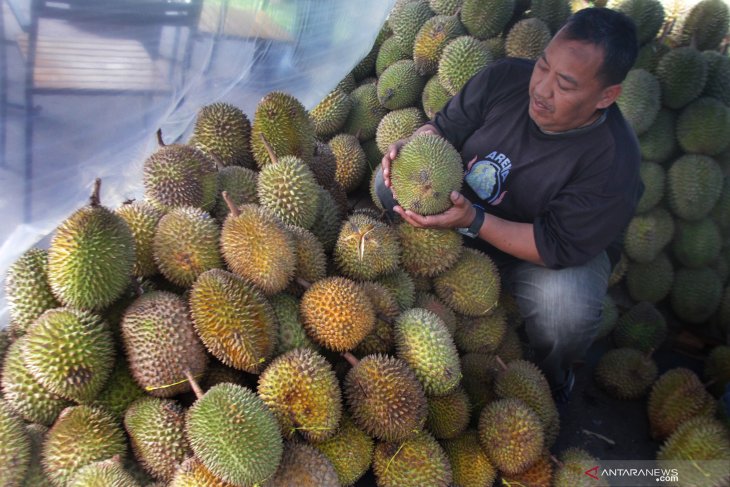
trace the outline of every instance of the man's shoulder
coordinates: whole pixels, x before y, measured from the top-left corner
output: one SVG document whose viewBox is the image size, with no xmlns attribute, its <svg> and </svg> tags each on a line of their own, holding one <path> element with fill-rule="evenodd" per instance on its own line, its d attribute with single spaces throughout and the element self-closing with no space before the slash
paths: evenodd
<svg viewBox="0 0 730 487">
<path fill-rule="evenodd" d="M 509 77 L 511 82 L 525 80 L 529 81 L 535 62 L 535 61 L 519 58 L 507 57 L 498 60 L 488 65 L 484 70 L 497 77 Z"/>
</svg>

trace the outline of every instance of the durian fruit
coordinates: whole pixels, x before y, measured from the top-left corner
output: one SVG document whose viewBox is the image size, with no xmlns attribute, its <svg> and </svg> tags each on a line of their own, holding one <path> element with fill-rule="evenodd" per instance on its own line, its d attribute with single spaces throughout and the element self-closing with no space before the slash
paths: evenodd
<svg viewBox="0 0 730 487">
<path fill-rule="evenodd" d="M 721 100 L 726 106 L 730 106 L 730 58 L 716 51 L 707 50 L 702 52 L 708 67 L 708 78 L 702 95 L 712 97 Z"/>
<path fill-rule="evenodd" d="M 443 50 L 438 67 L 438 79 L 441 84 L 451 96 L 456 95 L 474 75 L 493 61 L 492 54 L 480 40 L 471 36 L 460 36 L 449 42 Z"/>
<path fill-rule="evenodd" d="M 670 293 L 674 278 L 674 268 L 671 261 L 665 252 L 660 252 L 655 259 L 645 263 L 631 262 L 629 265 L 626 276 L 626 284 L 629 295 L 634 301 L 647 301 L 652 303 L 656 303 L 664 299 Z"/>
<path fill-rule="evenodd" d="M 81 405 L 67 408 L 61 414 L 47 434 L 42 453 L 42 460 L 45 473 L 54 486 L 64 486 L 68 484 L 76 473 L 83 467 L 94 462 L 104 460 L 117 455 L 124 457 L 126 453 L 126 440 L 124 432 L 118 422 L 107 412 L 102 409 Z"/>
<path fill-rule="evenodd" d="M 469 316 L 484 316 L 495 310 L 498 303 L 501 287 L 498 269 L 492 260 L 485 254 L 475 249 L 465 248 L 457 262 L 446 271 L 434 278 L 434 287 L 437 295 L 446 304 L 459 313 Z"/>
<path fill-rule="evenodd" d="M 314 234 L 307 230 L 300 227 L 292 226 L 287 226 L 293 238 L 295 245 L 295 251 L 297 258 L 295 277 L 295 281 L 300 278 L 310 283 L 314 282 L 325 277 L 327 270 L 327 258 L 322 244 Z M 297 295 L 302 294 L 293 281 L 292 286 Z"/>
<path fill-rule="evenodd" d="M 370 173 L 370 179 L 372 179 L 382 161 L 383 153 L 378 147 L 376 139 L 372 139 L 362 143 L 361 146 L 366 156 L 368 166 L 366 170 L 366 176 L 361 184 L 363 184 L 368 179 L 367 174 Z"/>
<path fill-rule="evenodd" d="M 194 456 L 190 456 L 184 461 L 176 472 L 174 477 L 168 487 L 237 487 L 217 477 L 213 474 L 203 465 L 201 461 Z"/>
<path fill-rule="evenodd" d="M 132 269 L 135 262 L 135 249 L 134 238 L 127 224 L 123 219 L 100 204 L 99 193 L 101 181 L 97 179 L 89 204 L 77 210 L 59 225 L 51 241 L 48 253 L 48 282 L 55 297 L 64 305 L 84 309 L 100 309 L 106 307 L 120 297 L 131 281 Z"/>
<path fill-rule="evenodd" d="M 182 287 L 190 287 L 202 273 L 208 270 L 222 267 L 222 262 L 219 246 L 220 229 L 216 221 L 207 213 L 197 208 L 191 207 L 179 207 L 170 211 L 160 219 L 154 238 L 153 246 L 155 262 L 162 275 L 172 283 Z"/>
<path fill-rule="evenodd" d="M 726 241 L 730 238 L 730 174 L 726 174 L 722 192 L 716 204 L 711 211 L 710 215 L 714 221 L 721 233 L 723 240 Z"/>
<path fill-rule="evenodd" d="M 365 293 L 369 298 L 376 316 L 374 328 L 358 345 L 354 350 L 357 355 L 362 356 L 377 353 L 390 353 L 393 348 L 394 343 L 393 324 L 401 312 L 400 308 L 392 292 L 376 282 L 363 282 L 361 285 Z"/>
<path fill-rule="evenodd" d="M 335 180 L 348 193 L 354 191 L 361 183 L 365 175 L 367 167 L 367 161 L 366 156 L 356 136 L 349 134 L 338 134 L 329 140 L 329 146 L 336 159 Z M 373 130 L 373 136 L 374 136 L 382 117 L 380 117 Z"/>
<path fill-rule="evenodd" d="M 395 323 L 394 332 L 397 356 L 405 361 L 414 372 L 421 383 L 426 394 L 430 396 L 438 396 L 449 394 L 457 386 L 461 379 L 461 371 L 458 353 L 452 337 L 442 320 L 436 314 L 421 308 L 413 308 L 402 313 Z"/>
<path fill-rule="evenodd" d="M 646 161 L 642 161 L 640 165 L 640 175 L 641 179 L 644 184 L 644 191 L 637 205 L 636 212 L 643 213 L 657 206 L 664 197 L 665 188 L 666 172 L 663 167 L 659 163 Z"/>
<path fill-rule="evenodd" d="M 393 228 L 364 214 L 354 214 L 348 221 L 343 224 L 334 252 L 334 258 L 338 268 L 343 275 L 357 280 L 372 280 L 397 270 L 399 264 L 401 249 L 397 233 Z"/>
<path fill-rule="evenodd" d="M 189 144 L 194 146 L 212 156 L 223 166 L 241 166 L 249 168 L 255 168 L 250 143 L 251 125 L 245 113 L 240 109 L 230 104 L 220 102 L 204 106 L 198 111 L 194 130 Z"/>
<path fill-rule="evenodd" d="M 121 420 L 128 407 L 136 400 L 144 396 L 145 392 L 135 381 L 131 374 L 126 361 L 122 356 L 117 356 L 116 362 L 104 389 L 89 403 L 90 405 L 103 408 L 112 414 L 116 419 Z"/>
<path fill-rule="evenodd" d="M 660 83 L 662 92 L 662 103 L 666 106 L 673 109 L 680 109 L 699 96 L 702 92 L 707 79 L 707 62 L 700 52 L 692 47 L 682 47 L 671 50 L 660 58 L 656 70 L 656 75 Z"/>
<path fill-rule="evenodd" d="M 543 427 L 536 413 L 521 400 L 513 398 L 497 400 L 486 405 L 479 417 L 478 431 L 479 443 L 488 456 L 494 466 L 508 475 L 516 475 L 525 471 L 538 461 L 544 447 L 544 438 Z"/>
<path fill-rule="evenodd" d="M 48 271 L 48 250 L 32 248 L 22 254 L 10 267 L 5 276 L 5 293 L 7 298 L 11 323 L 11 331 L 14 336 L 22 336 L 33 322 L 45 311 L 60 306 L 53 294 L 47 279 Z"/>
<path fill-rule="evenodd" d="M 516 329 L 509 326 L 502 341 L 497 349 L 495 354 L 502 358 L 507 363 L 515 360 L 519 360 L 523 359 L 525 354 L 522 343 Z"/>
<path fill-rule="evenodd" d="M 156 398 L 147 396 L 136 401 L 129 407 L 124 415 L 124 425 L 130 439 L 130 444 L 136 458 L 154 478 L 167 482 L 171 481 L 176 471 L 185 459 L 192 453 L 185 437 L 185 409 L 177 402 L 173 400 Z"/>
<path fill-rule="evenodd" d="M 207 369 L 200 384 L 202 390 L 206 390 L 218 384 L 227 382 L 243 386 L 247 386 L 249 381 L 246 380 L 246 374 L 237 369 L 225 365 L 216 360 L 212 360 Z"/>
<path fill-rule="evenodd" d="M 653 304 L 644 301 L 636 304 L 623 314 L 619 318 L 613 332 L 613 341 L 618 348 L 630 347 L 643 352 L 650 352 L 660 347 L 666 338 L 667 332 L 667 326 L 664 316 Z"/>
<path fill-rule="evenodd" d="M 730 471 L 727 467 L 730 462 L 730 435 L 728 431 L 728 427 L 716 419 L 707 417 L 696 417 L 681 424 L 678 428 L 666 441 L 661 447 L 657 455 L 658 464 L 660 468 L 671 468 L 678 461 L 686 462 L 679 472 L 680 483 L 674 485 L 692 485 L 712 487 L 720 487 L 730 482 Z"/>
<path fill-rule="evenodd" d="M 714 262 L 720 254 L 722 243 L 722 238 L 718 227 L 710 217 L 695 221 L 688 221 L 678 220 L 672 245 L 673 255 L 685 267 L 697 268 L 707 266 Z"/>
<path fill-rule="evenodd" d="M 8 406 L 0 401 L 0 477 L 5 485 L 21 485 L 30 465 L 31 457 L 31 440 L 23 422 Z"/>
<path fill-rule="evenodd" d="M 342 211 L 330 192 L 324 188 L 320 188 L 320 194 L 317 215 L 314 225 L 309 229 L 321 242 L 326 253 L 331 253 L 337 241 L 340 230 L 342 218 Z"/>
<path fill-rule="evenodd" d="M 664 23 L 664 8 L 662 4 L 659 0 L 622 0 L 615 3 L 612 8 L 629 16 L 635 22 L 637 33 L 637 38 L 639 45 L 644 45 L 655 38 Z"/>
<path fill-rule="evenodd" d="M 348 414 L 344 412 L 338 429 L 335 435 L 321 442 L 314 443 L 313 446 L 325 455 L 329 459 L 336 471 L 340 484 L 344 486 L 351 486 L 361 478 L 370 467 L 375 445 L 373 439 L 357 427 Z"/>
<path fill-rule="evenodd" d="M 432 11 L 439 15 L 456 15 L 460 8 L 463 3 L 463 0 L 429 0 L 429 5 Z"/>
<path fill-rule="evenodd" d="M 655 76 L 643 69 L 631 69 L 621 84 L 622 90 L 620 95 L 616 101 L 624 117 L 637 135 L 644 133 L 651 127 L 661 107 L 661 91 L 659 83 Z"/>
<path fill-rule="evenodd" d="M 642 134 L 638 137 L 642 159 L 659 163 L 669 160 L 676 151 L 678 146 L 676 139 L 675 132 L 676 122 L 677 116 L 675 112 L 666 108 L 662 108 L 658 113 L 653 124 Z"/>
<path fill-rule="evenodd" d="M 434 75 L 425 84 L 421 99 L 423 109 L 427 117 L 432 121 L 435 117 L 436 113 L 442 109 L 451 98 L 451 96 L 447 90 L 442 86 L 438 78 L 438 75 Z"/>
<path fill-rule="evenodd" d="M 686 106 L 681 112 L 677 120 L 676 133 L 679 144 L 685 152 L 712 156 L 720 153 L 730 144 L 730 108 L 721 101 L 711 97 L 701 97 Z"/>
<path fill-rule="evenodd" d="M 380 153 L 385 153 L 391 144 L 401 139 L 404 139 L 409 137 L 426 122 L 425 114 L 419 109 L 414 107 L 409 107 L 390 112 L 383 117 L 378 126 L 376 134 L 376 142 Z"/>
<path fill-rule="evenodd" d="M 414 307 L 427 309 L 439 316 L 444 323 L 450 334 L 454 335 L 457 325 L 457 317 L 451 308 L 445 305 L 440 299 L 430 292 L 424 291 L 419 291 L 416 296 Z"/>
<path fill-rule="evenodd" d="M 261 374 L 258 381 L 258 394 L 277 419 L 281 427 L 282 436 L 287 439 L 292 439 L 297 432 L 310 442 L 322 441 L 334 435 L 342 414 L 340 387 L 332 367 L 322 355 L 310 349 L 300 348 L 282 354 L 272 361 Z"/>
<path fill-rule="evenodd" d="M 320 138 L 327 138 L 339 132 L 343 127 L 352 106 L 352 101 L 347 93 L 341 89 L 335 88 L 312 109 L 309 114 L 312 121 L 315 135 Z"/>
<path fill-rule="evenodd" d="M 480 447 L 477 430 L 468 430 L 458 437 L 441 442 L 450 462 L 453 474 L 453 484 L 464 487 L 480 487 L 493 485 L 497 475 L 497 471 L 484 450 Z"/>
<path fill-rule="evenodd" d="M 157 269 L 154 257 L 154 251 L 153 244 L 157 226 L 164 213 L 145 201 L 134 201 L 134 202 L 126 203 L 115 210 L 115 213 L 121 217 L 126 222 L 130 229 L 134 238 L 136 259 L 132 271 L 135 277 L 148 277 L 157 273 Z"/>
<path fill-rule="evenodd" d="M 377 127 L 380 121 L 389 110 L 382 106 L 378 100 L 377 89 L 375 84 L 369 83 L 355 89 L 350 95 L 353 103 L 352 107 L 343 128 L 343 132 L 353 135 L 359 134 L 359 141 L 371 140 L 376 134 Z"/>
<path fill-rule="evenodd" d="M 429 7 L 427 0 L 418 0 L 406 4 L 401 8 L 392 10 L 388 19 L 388 24 L 393 32 L 393 36 L 398 42 L 403 50 L 412 54 L 415 40 L 419 31 L 426 21 L 435 14 Z"/>
<path fill-rule="evenodd" d="M 313 155 L 315 140 L 314 128 L 309 115 L 299 100 L 287 93 L 279 91 L 273 91 L 264 96 L 258 103 L 254 117 L 251 134 L 251 145 L 254 158 L 259 169 L 272 162 L 270 158 L 270 153 L 264 143 L 264 139 L 269 143 L 277 157 L 294 156 L 309 164 Z"/>
<path fill-rule="evenodd" d="M 340 485 L 336 470 L 328 458 L 309 444 L 300 442 L 286 442 L 279 467 L 274 476 L 266 485 L 272 487 L 287 487 L 295 485 L 299 487 L 339 487 Z"/>
<path fill-rule="evenodd" d="M 317 182 L 322 188 L 331 188 L 335 183 L 336 159 L 331 149 L 327 143 L 318 140 L 315 145 L 314 155 L 309 167 Z"/>
<path fill-rule="evenodd" d="M 612 396 L 621 399 L 636 399 L 645 395 L 657 377 L 658 371 L 656 363 L 644 353 L 632 348 L 618 348 L 607 351 L 599 360 L 594 371 L 594 378 L 601 387 Z"/>
<path fill-rule="evenodd" d="M 466 34 L 466 30 L 456 15 L 450 16 L 438 15 L 427 20 L 418 33 L 414 42 L 413 55 L 413 59 L 417 73 L 421 76 L 429 76 L 437 73 L 439 61 L 443 50 L 450 40 Z M 461 15 L 461 20 L 464 20 L 465 11 L 462 8 Z"/>
<path fill-rule="evenodd" d="M 422 387 L 415 374 L 402 359 L 380 354 L 366 356 L 358 362 L 354 357 L 346 356 L 353 366 L 346 376 L 342 386 L 348 408 L 356 425 L 372 437 L 385 441 L 397 442 L 412 437 L 424 427 L 427 416 L 427 401 Z"/>
<path fill-rule="evenodd" d="M 454 336 L 455 342 L 460 351 L 467 352 L 471 352 L 494 353 L 502 342 L 507 330 L 507 319 L 505 311 L 499 306 L 494 312 L 486 316 L 474 317 L 463 317 L 459 322 L 455 331 Z"/>
<path fill-rule="evenodd" d="M 378 485 L 384 487 L 420 487 L 426 485 L 437 487 L 446 487 L 452 484 L 452 472 L 448 457 L 440 444 L 428 432 L 419 432 L 413 437 L 400 442 L 380 442 L 375 449 L 373 459 L 373 469 Z"/>
<path fill-rule="evenodd" d="M 670 293 L 670 302 L 672 310 L 683 322 L 696 324 L 707 321 L 718 308 L 722 298 L 722 283 L 716 271 L 708 267 L 696 268 L 698 269 L 682 268 L 677 270 Z"/>
<path fill-rule="evenodd" d="M 462 384 L 469 398 L 473 411 L 480 411 L 488 403 L 497 398 L 493 388 L 494 381 L 499 369 L 495 356 L 489 354 L 475 353 L 467 353 L 462 356 L 461 361 L 463 377 Z"/>
<path fill-rule="evenodd" d="M 263 167 L 259 173 L 257 184 L 257 194 L 262 206 L 270 211 L 286 224 L 307 228 L 312 226 L 317 215 L 317 209 L 319 194 L 319 187 L 311 170 L 301 159 L 291 156 L 277 158 L 272 149 L 270 153 L 271 163 Z M 264 143 L 268 149 L 270 145 L 264 139 Z"/>
<path fill-rule="evenodd" d="M 625 233 L 623 250 L 632 261 L 646 263 L 653 261 L 672 239 L 675 231 L 674 220 L 668 211 L 661 207 L 657 207 L 645 213 L 636 215 L 631 219 Z"/>
<path fill-rule="evenodd" d="M 567 0 L 532 0 L 530 7 L 530 15 L 534 18 L 539 19 L 545 23 L 552 33 L 556 32 L 560 29 L 571 14 L 570 2 Z"/>
<path fill-rule="evenodd" d="M 176 144 L 166 145 L 162 142 L 162 136 L 158 131 L 158 139 L 160 146 L 144 163 L 144 174 L 143 179 L 145 190 L 145 200 L 162 211 L 166 212 L 176 207 L 183 206 L 191 206 L 207 211 L 211 210 L 215 204 L 218 187 L 218 180 L 216 162 L 209 156 L 201 150 L 189 145 Z"/>
<path fill-rule="evenodd" d="M 77 402 L 90 401 L 103 389 L 113 368 L 115 354 L 113 337 L 108 325 L 101 317 L 92 313 L 71 308 L 57 308 L 47 311 L 37 319 L 32 327 L 28 330 L 22 352 L 23 360 L 28 370 L 42 386 L 52 393 Z"/>
<path fill-rule="evenodd" d="M 189 298 L 190 311 L 197 334 L 211 354 L 226 365 L 251 373 L 260 373 L 266 361 L 272 357 L 277 344 L 278 326 L 273 310 L 263 294 L 250 283 L 229 272 L 219 269 L 213 269 L 200 275 L 192 287 Z"/>
<path fill-rule="evenodd" d="M 3 401 L 9 409 L 29 422 L 50 426 L 63 409 L 71 405 L 70 401 L 48 391 L 39 383 L 26 367 L 23 358 L 23 352 L 27 338 L 20 337 L 9 345 L 5 356 L 2 379 L 2 391 Z"/>
<path fill-rule="evenodd" d="M 300 311 L 305 330 L 314 341 L 327 348 L 334 351 L 347 351 L 352 349 L 372 331 L 375 321 L 375 316 L 371 302 L 363 290 L 355 282 L 343 277 L 330 277 L 314 282 L 301 298 Z"/>
<path fill-rule="evenodd" d="M 657 39 L 647 43 L 639 48 L 636 60 L 633 67 L 636 69 L 640 68 L 648 71 L 656 75 L 656 69 L 662 56 L 672 49 L 665 43 Z"/>
<path fill-rule="evenodd" d="M 70 487 L 140 487 L 140 485 L 129 472 L 125 471 L 118 456 L 115 457 L 91 463 L 79 469 L 67 485 Z"/>
<path fill-rule="evenodd" d="M 353 78 L 357 83 L 361 84 L 368 81 L 374 75 L 374 68 L 377 56 L 378 48 L 376 45 L 378 40 L 376 37 L 376 43 L 372 46 L 370 50 L 358 63 L 351 71 Z"/>
<path fill-rule="evenodd" d="M 548 451 L 544 451 L 537 461 L 529 468 L 520 474 L 514 475 L 504 475 L 502 478 L 503 482 L 514 485 L 527 485 L 537 487 L 552 487 L 553 467 L 551 460 L 551 456 Z"/>
<path fill-rule="evenodd" d="M 167 291 L 153 291 L 142 295 L 129 306 L 124 315 L 121 326 L 124 346 L 130 369 L 135 380 L 148 394 L 159 397 L 169 397 L 192 389 L 186 378 L 186 371 L 197 377 L 203 376 L 207 363 L 205 349 L 195 332 L 187 305 L 181 297 Z"/>
<path fill-rule="evenodd" d="M 492 37 L 483 41 L 492 55 L 494 60 L 502 59 L 502 58 L 506 57 L 505 42 L 505 37 L 502 35 L 497 35 L 499 36 Z"/>
<path fill-rule="evenodd" d="M 415 299 L 415 284 L 411 276 L 405 271 L 399 268 L 392 273 L 380 277 L 376 282 L 382 285 L 387 289 L 392 292 L 402 312 L 414 306 Z"/>
<path fill-rule="evenodd" d="M 274 474 L 278 467 L 282 456 L 283 444 L 277 421 L 262 399 L 249 389 L 228 383 L 217 385 L 210 389 L 189 408 L 186 418 L 186 432 L 189 443 L 195 455 L 212 474 L 227 482 L 237 485 L 250 485 L 262 482 Z"/>
<path fill-rule="evenodd" d="M 268 299 L 276 315 L 276 320 L 279 324 L 276 351 L 276 356 L 293 349 L 303 347 L 314 349 L 317 348 L 307 335 L 299 316 L 299 300 L 293 295 L 286 293 L 279 293 Z"/>
<path fill-rule="evenodd" d="M 257 185 L 258 173 L 251 169 L 238 166 L 229 166 L 220 169 L 218 173 L 219 191 L 214 208 L 211 213 L 219 222 L 224 222 L 230 211 L 222 195 L 225 191 L 236 206 L 247 204 L 258 204 Z"/>
<path fill-rule="evenodd" d="M 535 60 L 539 58 L 550 41 L 552 37 L 549 27 L 543 21 L 538 18 L 527 18 L 519 21 L 512 27 L 507 35 L 505 42 L 505 48 L 507 56 Z"/>
<path fill-rule="evenodd" d="M 717 397 L 723 395 L 726 384 L 730 382 L 730 346 L 724 345 L 719 345 L 711 350 L 705 361 L 704 376 L 709 382 L 713 382 L 708 387 Z"/>
<path fill-rule="evenodd" d="M 404 51 L 395 37 L 390 37 L 384 41 L 377 55 L 375 68 L 376 76 L 379 77 L 389 66 L 398 61 L 412 58 L 412 52 Z"/>
<path fill-rule="evenodd" d="M 693 6 L 682 23 L 681 29 L 675 27 L 672 32 L 678 45 L 694 45 L 699 51 L 716 50 L 728 33 L 728 26 L 730 22 L 730 7 L 722 0 L 702 0 Z"/>
<path fill-rule="evenodd" d="M 460 190 L 463 180 L 463 169 L 460 155 L 451 144 L 439 136 L 431 134 L 418 134 L 403 146 L 391 166 L 391 179 L 393 191 L 400 205 L 406 210 L 410 210 L 422 215 L 431 215 L 441 213 L 453 205 L 450 198 L 451 192 Z"/>
<path fill-rule="evenodd" d="M 341 80 L 336 87 L 336 89 L 340 89 L 349 95 L 357 86 L 357 81 L 356 81 L 352 72 L 350 72 Z"/>
<path fill-rule="evenodd" d="M 418 228 L 404 222 L 396 227 L 400 239 L 402 250 L 402 265 L 406 271 L 416 276 L 433 277 L 445 271 L 455 264 L 462 252 L 462 236 L 453 230 L 422 228 Z"/>
<path fill-rule="evenodd" d="M 22 485 L 24 487 L 50 487 L 52 484 L 44 472 L 41 458 L 43 445 L 47 436 L 48 428 L 40 424 L 33 423 L 25 426 L 26 431 L 30 439 L 31 448 L 30 453 L 30 461 Z"/>
<path fill-rule="evenodd" d="M 613 330 L 617 322 L 619 315 L 618 307 L 611 295 L 607 293 L 604 298 L 600 324 L 597 332 L 594 338 L 594 342 L 602 339 L 609 335 Z"/>
<path fill-rule="evenodd" d="M 581 448 L 571 447 L 561 453 L 560 456 L 561 463 L 556 470 L 553 479 L 554 487 L 610 487 L 605 478 L 600 477 L 597 479 L 585 475 L 586 467 L 599 465 L 599 461 L 589 453 Z"/>
<path fill-rule="evenodd" d="M 254 205 L 244 205 L 237 209 L 226 220 L 221 231 L 220 244 L 223 257 L 233 273 L 251 282 L 268 296 L 275 294 L 285 289 L 294 275 L 296 263 L 295 246 L 291 235 L 280 220 L 265 208 Z"/>
<path fill-rule="evenodd" d="M 469 34 L 481 40 L 484 40 L 495 36 L 503 31 L 512 17 L 515 6 L 515 0 L 464 0 L 460 13 L 460 18 Z"/>
<path fill-rule="evenodd" d="M 467 394 L 462 387 L 457 387 L 453 391 L 446 395 L 440 396 L 427 396 L 428 410 L 426 428 L 432 433 L 434 437 L 440 440 L 457 438 L 465 431 L 469 423 L 472 410 L 471 403 Z"/>
<path fill-rule="evenodd" d="M 699 377 L 691 370 L 681 367 L 677 367 L 664 372 L 654 383 L 648 397 L 648 414 L 651 436 L 657 440 L 666 440 L 684 421 L 697 416 L 713 416 L 716 404 L 714 398 L 707 392 Z"/>
<path fill-rule="evenodd" d="M 406 108 L 415 104 L 420 97 L 426 81 L 419 74 L 413 60 L 408 59 L 395 62 L 385 70 L 378 79 L 377 86 L 377 94 L 380 104 L 384 107 L 390 110 L 396 110 Z"/>
</svg>

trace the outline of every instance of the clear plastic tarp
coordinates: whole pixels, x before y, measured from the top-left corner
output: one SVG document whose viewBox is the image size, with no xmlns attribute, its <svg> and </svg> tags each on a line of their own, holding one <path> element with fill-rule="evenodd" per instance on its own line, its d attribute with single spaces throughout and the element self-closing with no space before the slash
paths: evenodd
<svg viewBox="0 0 730 487">
<path fill-rule="evenodd" d="M 0 63 L 0 275 L 3 280 L 7 268 L 31 245 L 45 246 L 55 227 L 77 208 L 85 204 L 96 176 L 102 178 L 102 204 L 114 208 L 127 199 L 143 197 L 142 162 L 156 149 L 155 131 L 161 127 L 166 143 L 188 140 L 198 108 L 220 100 L 238 106 L 252 119 L 258 101 L 269 91 L 280 90 L 291 93 L 310 110 L 368 53 L 395 0 L 105 0 L 0 0 L 0 34 L 3 40 Z M 9 321 L 5 301 L 0 290 L 0 328 Z"/>
</svg>

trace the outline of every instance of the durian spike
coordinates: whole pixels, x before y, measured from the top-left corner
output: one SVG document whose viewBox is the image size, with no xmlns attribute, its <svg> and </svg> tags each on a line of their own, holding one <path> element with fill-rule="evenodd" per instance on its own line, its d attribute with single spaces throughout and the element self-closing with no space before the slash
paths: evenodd
<svg viewBox="0 0 730 487">
<path fill-rule="evenodd" d="M 263 134 L 260 134 L 261 139 L 268 153 L 273 164 L 277 164 L 278 163 L 278 159 L 272 147 L 268 141 Z"/>
<path fill-rule="evenodd" d="M 550 455 L 550 458 L 553 463 L 557 466 L 561 468 L 565 466 L 564 465 L 563 462 L 562 462 L 553 455 Z"/>
<path fill-rule="evenodd" d="M 230 212 L 233 217 L 238 217 L 240 214 L 240 212 L 234 201 L 231 199 L 227 191 L 223 191 L 222 196 L 228 207 Z"/>
<path fill-rule="evenodd" d="M 503 370 L 507 370 L 508 367 L 507 366 L 499 356 L 497 355 L 495 358 L 497 362 Z"/>
<path fill-rule="evenodd" d="M 311 287 L 312 283 L 300 277 L 296 277 L 296 282 L 301 286 L 306 289 L 310 289 L 308 288 Z"/>
<path fill-rule="evenodd" d="M 359 141 L 361 136 L 362 130 L 363 129 L 359 128 L 356 133 L 355 136 L 358 140 Z"/>
<path fill-rule="evenodd" d="M 100 200 L 100 195 L 101 179 L 96 177 L 94 185 L 90 199 L 90 205 L 93 207 L 97 207 L 101 205 Z"/>
<path fill-rule="evenodd" d="M 165 147 L 167 144 L 164 143 L 162 136 L 162 130 L 160 129 L 158 129 L 156 133 L 158 144 L 161 147 Z"/>
<path fill-rule="evenodd" d="M 185 369 L 184 373 L 187 380 L 191 385 L 193 391 L 198 399 L 201 399 L 204 395 L 203 391 L 197 382 L 194 378 L 189 369 Z"/>
<path fill-rule="evenodd" d="M 341 355 L 349 362 L 351 366 L 355 367 L 359 364 L 359 360 L 350 352 L 349 351 L 347 352 L 343 352 Z"/>
</svg>

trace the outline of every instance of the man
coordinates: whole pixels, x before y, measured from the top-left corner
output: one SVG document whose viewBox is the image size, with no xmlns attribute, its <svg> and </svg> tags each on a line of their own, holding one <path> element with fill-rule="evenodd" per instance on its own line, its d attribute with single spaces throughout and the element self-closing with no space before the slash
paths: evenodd
<svg viewBox="0 0 730 487">
<path fill-rule="evenodd" d="M 459 150 L 467 169 L 464 194 L 452 193 L 453 207 L 440 215 L 422 216 L 397 206 L 394 210 L 416 227 L 453 228 L 476 238 L 470 244 L 484 251 L 498 263 L 504 286 L 512 293 L 524 318 L 527 339 L 559 402 L 567 401 L 575 379 L 570 365 L 582 356 L 597 333 L 610 272 L 620 256 L 621 235 L 632 216 L 643 188 L 639 175 L 640 154 L 637 139 L 614 102 L 621 92 L 621 83 L 635 61 L 638 47 L 634 23 L 622 13 L 600 8 L 588 8 L 575 13 L 551 41 L 536 62 L 507 58 L 482 70 L 428 123 L 415 132 L 441 134 Z M 390 164 L 406 141 L 393 143 L 383 159 L 384 184 L 390 187 Z"/>
</svg>

